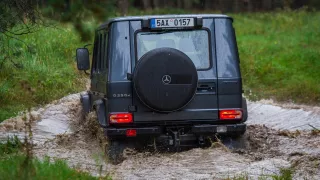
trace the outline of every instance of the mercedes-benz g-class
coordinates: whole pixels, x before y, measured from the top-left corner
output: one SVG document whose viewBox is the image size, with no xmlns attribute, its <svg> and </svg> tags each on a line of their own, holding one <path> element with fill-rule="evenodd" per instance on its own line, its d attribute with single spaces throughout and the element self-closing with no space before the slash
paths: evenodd
<svg viewBox="0 0 320 180">
<path fill-rule="evenodd" d="M 204 144 L 205 138 L 220 134 L 241 136 L 246 130 L 247 109 L 246 101 L 243 97 L 242 82 L 239 64 L 239 58 L 232 18 L 225 15 L 205 14 L 198 15 L 169 15 L 122 17 L 111 19 L 96 30 L 90 76 L 91 82 L 90 88 L 85 94 L 81 94 L 81 101 L 85 112 L 96 111 L 98 121 L 109 140 L 109 152 L 111 160 L 116 160 L 121 154 L 121 143 L 138 140 L 153 139 L 156 143 L 166 147 L 178 149 L 183 146 Z M 90 70 L 88 49 L 80 47 L 77 51 L 77 65 L 79 70 Z"/>
</svg>

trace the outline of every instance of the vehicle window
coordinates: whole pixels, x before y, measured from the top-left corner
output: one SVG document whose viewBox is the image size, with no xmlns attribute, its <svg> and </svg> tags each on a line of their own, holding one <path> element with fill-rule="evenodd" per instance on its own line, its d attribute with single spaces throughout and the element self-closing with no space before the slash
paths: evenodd
<svg viewBox="0 0 320 180">
<path fill-rule="evenodd" d="M 108 63 L 107 58 L 107 46 L 108 42 L 107 44 L 108 40 L 108 32 L 104 32 L 103 39 L 104 44 L 103 47 L 103 67 L 102 65 L 103 70 L 107 69 L 108 64 L 106 63 Z"/>
<path fill-rule="evenodd" d="M 209 54 L 209 36 L 207 30 L 194 30 L 190 31 L 176 31 L 154 32 L 141 32 L 137 33 L 137 56 L 139 60 L 143 55 L 149 51 L 157 48 L 166 47 L 174 48 L 183 52 L 192 60 L 195 65 L 197 69 L 206 69 L 210 67 Z"/>
<path fill-rule="evenodd" d="M 95 37 L 94 46 L 93 52 L 92 67 L 92 71 L 96 71 L 97 70 L 98 56 L 99 58 L 98 53 L 98 44 L 99 46 L 98 41 L 98 36 Z"/>
<path fill-rule="evenodd" d="M 102 37 L 104 35 L 100 34 L 99 35 L 99 51 L 98 49 L 99 53 L 98 52 L 99 56 L 98 70 L 101 71 L 103 66 L 103 55 L 104 49 L 103 47 L 104 41 Z"/>
</svg>

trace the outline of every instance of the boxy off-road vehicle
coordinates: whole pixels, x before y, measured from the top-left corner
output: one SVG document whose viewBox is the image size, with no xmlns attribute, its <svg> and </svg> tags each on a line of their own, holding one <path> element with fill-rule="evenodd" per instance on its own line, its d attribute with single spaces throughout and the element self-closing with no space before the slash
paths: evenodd
<svg viewBox="0 0 320 180">
<path fill-rule="evenodd" d="M 112 161 L 120 157 L 123 143 L 151 139 L 157 144 L 163 147 L 178 149 L 183 146 L 203 144 L 208 136 L 220 135 L 241 136 L 246 130 L 247 110 L 246 101 L 243 97 L 242 82 L 239 66 L 239 58 L 232 18 L 225 15 L 205 14 L 198 15 L 168 15 L 123 17 L 111 19 L 96 30 L 90 76 L 91 82 L 90 90 L 81 95 L 81 101 L 85 112 L 96 111 L 98 121 L 109 140 L 108 153 Z M 79 70 L 89 70 L 90 66 L 88 49 L 80 47 L 77 51 L 77 66 Z"/>
</svg>

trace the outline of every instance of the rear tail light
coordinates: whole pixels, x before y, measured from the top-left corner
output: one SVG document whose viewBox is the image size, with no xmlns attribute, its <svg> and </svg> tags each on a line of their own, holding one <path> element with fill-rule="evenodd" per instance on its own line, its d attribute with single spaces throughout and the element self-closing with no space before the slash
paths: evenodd
<svg viewBox="0 0 320 180">
<path fill-rule="evenodd" d="M 129 137 L 134 137 L 138 134 L 137 133 L 135 129 L 127 129 L 126 132 L 126 136 Z"/>
<path fill-rule="evenodd" d="M 133 121 L 132 114 L 130 113 L 119 113 L 117 114 L 110 114 L 110 123 L 116 124 L 127 123 L 132 123 Z"/>
<path fill-rule="evenodd" d="M 242 119 L 242 111 L 240 110 L 221 110 L 219 111 L 220 119 L 225 120 L 233 120 Z"/>
</svg>

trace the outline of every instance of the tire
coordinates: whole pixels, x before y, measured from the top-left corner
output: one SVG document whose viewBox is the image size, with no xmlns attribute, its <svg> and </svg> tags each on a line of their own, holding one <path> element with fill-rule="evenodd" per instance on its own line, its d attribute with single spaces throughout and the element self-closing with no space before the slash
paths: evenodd
<svg viewBox="0 0 320 180">
<path fill-rule="evenodd" d="M 106 148 L 106 154 L 108 158 L 108 159 L 111 163 L 112 164 L 117 165 L 115 164 L 120 164 L 124 159 L 123 154 L 124 150 L 126 147 L 125 143 L 118 140 L 108 140 L 108 145 L 107 143 L 105 150 Z"/>
<path fill-rule="evenodd" d="M 196 67 L 190 58 L 185 54 L 177 49 L 169 48 L 159 48 L 150 51 L 143 55 L 139 60 L 133 72 L 133 84 L 136 95 L 139 97 L 140 101 L 150 109 L 159 112 L 171 112 L 179 110 L 188 104 L 193 98 L 196 92 L 198 81 L 198 77 Z"/>
</svg>

